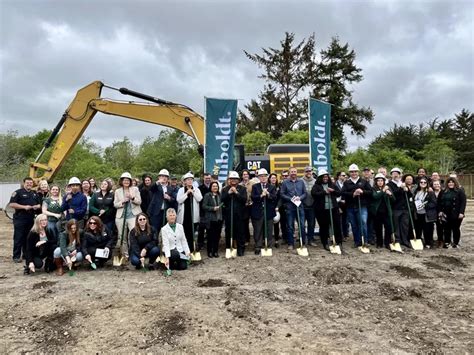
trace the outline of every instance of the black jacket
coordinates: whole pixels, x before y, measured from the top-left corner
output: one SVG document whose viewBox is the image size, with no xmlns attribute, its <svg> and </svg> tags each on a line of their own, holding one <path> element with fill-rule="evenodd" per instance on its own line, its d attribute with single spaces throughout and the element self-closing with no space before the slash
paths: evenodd
<svg viewBox="0 0 474 355">
<path fill-rule="evenodd" d="M 317 212 L 325 209 L 325 196 L 327 195 L 321 183 L 320 182 L 316 182 L 311 191 L 311 194 L 314 200 L 314 208 Z M 330 194 L 332 204 L 332 208 L 337 208 L 338 204 L 336 198 L 340 196 L 341 193 L 333 182 L 328 182 L 328 187 L 336 190 Z"/>
<path fill-rule="evenodd" d="M 105 226 L 104 226 L 102 231 L 94 234 L 90 232 L 84 232 L 84 238 L 82 242 L 82 250 L 84 257 L 90 254 L 88 250 L 99 248 L 103 248 L 107 247 L 110 251 L 116 246 L 117 240 L 108 230 Z"/>
<path fill-rule="evenodd" d="M 221 199 L 224 204 L 223 214 L 225 219 L 230 219 L 232 202 L 233 200 L 233 211 L 234 217 L 238 217 L 242 218 L 244 214 L 244 209 L 246 208 L 247 196 L 247 192 L 246 188 L 240 185 L 236 185 L 237 193 L 235 194 L 229 194 L 230 184 L 222 189 Z"/>
<path fill-rule="evenodd" d="M 437 199 L 434 193 L 435 192 L 432 192 L 428 191 L 423 201 L 423 203 L 425 203 L 426 219 L 427 222 L 434 222 L 436 221 L 438 216 L 437 204 Z M 417 213 L 415 213 L 415 218 L 419 218 L 423 216 L 422 215 Z M 415 194 L 416 196 L 416 191 Z"/>
<path fill-rule="evenodd" d="M 460 189 L 455 189 L 451 190 L 447 189 L 443 192 L 443 194 L 439 196 L 440 200 L 440 211 L 447 215 L 447 219 L 457 219 L 460 214 L 465 214 L 466 202 L 466 197 L 465 193 L 463 189 L 459 188 Z M 455 196 L 451 199 L 448 199 L 448 194 L 452 192 Z"/>
<path fill-rule="evenodd" d="M 116 211 L 114 205 L 114 194 L 111 190 L 104 196 L 101 190 L 93 194 L 89 202 L 89 216 L 99 216 L 100 210 L 105 210 L 104 214 L 100 217 L 103 223 L 107 223 L 111 222 L 115 220 L 115 215 Z"/>
<path fill-rule="evenodd" d="M 404 190 L 402 187 L 398 187 L 397 184 L 392 181 L 391 181 L 387 184 L 393 193 L 395 200 L 393 203 L 392 209 L 395 210 L 403 211 L 404 210 L 408 211 L 407 201 L 407 197 L 410 202 L 410 208 L 413 214 L 415 207 L 413 203 L 413 196 L 411 191 L 409 189 L 406 193 Z M 406 197 L 405 194 L 407 195 Z"/>
<path fill-rule="evenodd" d="M 356 183 L 353 183 L 351 179 L 346 180 L 343 185 L 341 192 L 341 194 L 346 203 L 347 208 L 358 208 L 358 198 L 353 196 L 354 191 L 359 188 L 363 190 L 363 194 L 360 195 L 361 207 L 368 207 L 370 204 L 372 193 L 372 189 L 369 183 L 366 179 L 359 177 Z"/>
<path fill-rule="evenodd" d="M 253 203 L 251 207 L 251 219 L 260 219 L 263 217 L 264 207 L 264 200 L 261 196 L 263 191 L 261 183 L 257 183 L 252 186 L 251 197 Z M 266 198 L 266 220 L 272 219 L 276 214 L 275 210 L 277 198 L 277 192 L 275 186 L 267 183 L 266 186 L 269 194 Z"/>
<path fill-rule="evenodd" d="M 39 234 L 34 231 L 30 231 L 27 237 L 26 254 L 26 263 L 31 263 L 36 256 L 42 259 L 47 257 L 52 258 L 54 250 L 57 246 L 57 240 L 52 233 L 48 233 L 48 230 L 46 230 L 46 235 L 48 239 L 44 244 L 39 247 L 36 246 L 36 244 L 40 239 Z"/>
<path fill-rule="evenodd" d="M 148 254 L 152 248 L 158 246 L 158 241 L 157 234 L 154 228 L 152 226 L 150 234 L 147 234 L 146 231 L 136 230 L 136 227 L 130 231 L 129 238 L 129 246 L 130 244 L 129 251 L 130 255 L 135 255 L 139 257 L 142 249 L 146 249 L 147 253 Z"/>
</svg>

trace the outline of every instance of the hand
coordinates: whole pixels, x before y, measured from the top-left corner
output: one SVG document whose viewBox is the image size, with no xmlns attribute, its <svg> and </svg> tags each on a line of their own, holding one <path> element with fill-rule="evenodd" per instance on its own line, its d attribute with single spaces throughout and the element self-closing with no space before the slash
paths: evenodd
<svg viewBox="0 0 474 355">
<path fill-rule="evenodd" d="M 39 241 L 36 243 L 36 247 L 40 247 L 42 245 L 46 243 L 46 241 Z"/>
<path fill-rule="evenodd" d="M 34 273 L 35 273 L 35 267 L 33 262 L 30 262 L 28 266 L 30 271 Z"/>
<path fill-rule="evenodd" d="M 77 255 L 77 251 L 75 250 L 73 250 L 70 254 L 70 256 L 76 256 Z"/>
<path fill-rule="evenodd" d="M 104 250 L 105 254 L 108 255 L 109 255 L 110 251 L 111 250 L 107 247 L 105 247 Z"/>
<path fill-rule="evenodd" d="M 391 193 L 390 189 L 388 189 L 384 192 L 389 196 L 392 196 L 392 191 Z"/>
<path fill-rule="evenodd" d="M 140 258 L 140 262 L 143 266 L 145 262 L 145 258 L 143 257 Z"/>
<path fill-rule="evenodd" d="M 103 215 L 105 212 L 104 208 L 103 210 L 102 208 L 99 212 L 99 216 Z"/>
<path fill-rule="evenodd" d="M 35 206 L 34 204 L 33 209 L 39 209 L 42 207 L 38 204 L 36 205 Z"/>
<path fill-rule="evenodd" d="M 458 217 L 459 219 L 463 219 L 464 218 L 464 214 L 460 213 Z"/>
<path fill-rule="evenodd" d="M 218 211 L 220 207 L 221 206 L 215 206 L 214 209 L 214 211 Z"/>
<path fill-rule="evenodd" d="M 237 193 L 237 191 L 235 187 L 231 187 L 229 190 L 229 193 Z"/>
<path fill-rule="evenodd" d="M 85 258 L 88 262 L 92 264 L 92 260 L 90 255 L 87 255 Z"/>
<path fill-rule="evenodd" d="M 66 201 L 68 201 L 72 199 L 72 194 L 68 193 L 70 194 L 67 194 L 66 199 Z"/>
<path fill-rule="evenodd" d="M 192 196 L 193 192 L 193 188 L 192 190 L 191 188 L 186 191 L 186 192 L 189 196 L 190 193 Z"/>
<path fill-rule="evenodd" d="M 187 257 L 190 257 L 191 254 L 189 252 L 185 254 Z"/>
<path fill-rule="evenodd" d="M 336 191 L 332 188 L 328 187 L 326 190 L 326 194 L 327 192 L 328 194 L 333 192 Z"/>
<path fill-rule="evenodd" d="M 28 210 L 32 209 L 32 206 L 28 205 L 24 205 L 24 207 L 23 208 L 28 211 Z"/>
<path fill-rule="evenodd" d="M 142 249 L 140 254 L 141 258 L 144 258 L 145 257 L 147 252 L 146 249 Z"/>
<path fill-rule="evenodd" d="M 164 199 L 169 201 L 171 198 L 168 194 L 169 193 L 165 193 L 164 195 Z"/>
<path fill-rule="evenodd" d="M 66 262 L 69 269 L 73 268 L 72 267 L 72 261 L 70 257 L 71 256 L 66 256 Z"/>
<path fill-rule="evenodd" d="M 58 220 L 59 219 L 62 217 L 62 214 L 58 213 L 60 214 L 54 214 L 54 218 L 55 216 Z"/>
<path fill-rule="evenodd" d="M 165 263 L 164 263 L 167 268 L 169 268 L 169 258 L 165 257 Z"/>
<path fill-rule="evenodd" d="M 69 214 L 74 214 L 74 209 L 68 209 Z"/>
<path fill-rule="evenodd" d="M 434 191 L 432 187 L 429 187 L 428 190 L 429 192 L 433 192 Z"/>
</svg>

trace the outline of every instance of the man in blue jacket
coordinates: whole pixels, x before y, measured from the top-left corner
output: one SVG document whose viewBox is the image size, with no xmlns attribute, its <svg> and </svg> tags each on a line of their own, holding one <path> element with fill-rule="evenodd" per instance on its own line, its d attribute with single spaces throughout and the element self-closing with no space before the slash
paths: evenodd
<svg viewBox="0 0 474 355">
<path fill-rule="evenodd" d="M 294 166 L 289 169 L 289 178 L 283 181 L 280 192 L 282 200 L 285 205 L 287 218 L 287 235 L 288 249 L 290 250 L 294 249 L 294 223 L 296 218 L 301 224 L 304 220 L 304 207 L 303 202 L 306 197 L 306 188 L 304 182 L 297 177 L 297 170 Z M 299 225 L 303 242 L 306 246 L 306 236 L 303 226 Z"/>
<path fill-rule="evenodd" d="M 63 199 L 62 210 L 66 212 L 66 220 L 75 219 L 78 223 L 80 228 L 83 229 L 84 227 L 84 218 L 86 214 L 87 210 L 87 197 L 82 193 L 81 188 L 81 181 L 76 177 L 72 177 L 68 183 L 68 187 L 70 190 Z"/>
</svg>

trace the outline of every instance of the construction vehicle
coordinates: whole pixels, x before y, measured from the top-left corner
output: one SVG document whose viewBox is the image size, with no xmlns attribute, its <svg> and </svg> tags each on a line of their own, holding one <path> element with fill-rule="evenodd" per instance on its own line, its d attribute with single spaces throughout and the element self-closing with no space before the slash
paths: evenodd
<svg viewBox="0 0 474 355">
<path fill-rule="evenodd" d="M 79 90 L 34 161 L 30 166 L 29 176 L 33 178 L 35 185 L 42 179 L 52 181 L 94 117 L 98 112 L 106 114 L 119 116 L 136 120 L 160 125 L 176 129 L 196 139 L 201 154 L 205 143 L 205 122 L 203 117 L 185 105 L 172 102 L 124 88 L 117 88 L 106 85 L 99 81 L 95 81 Z M 270 145 L 267 150 L 267 154 L 261 157 L 266 161 L 270 161 L 270 165 L 264 165 L 269 171 L 280 172 L 291 165 L 302 167 L 309 164 L 309 153 L 303 153 L 304 148 L 289 148 L 296 145 Z M 102 88 L 114 89 L 122 94 L 146 100 L 148 102 L 123 101 L 101 98 Z M 241 171 L 248 166 L 245 160 L 245 151 L 243 145 L 237 143 L 234 148 L 234 170 Z M 50 157 L 47 163 L 42 163 L 41 159 L 48 148 L 52 145 L 55 140 Z"/>
</svg>

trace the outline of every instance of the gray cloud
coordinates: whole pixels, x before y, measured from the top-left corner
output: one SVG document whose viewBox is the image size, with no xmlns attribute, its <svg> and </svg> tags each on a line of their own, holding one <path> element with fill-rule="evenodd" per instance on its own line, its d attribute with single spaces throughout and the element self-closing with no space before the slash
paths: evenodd
<svg viewBox="0 0 474 355">
<path fill-rule="evenodd" d="M 84 1 L 80 2 L 5 0 L 0 3 L 0 74 L 0 130 L 15 129 L 22 134 L 33 133 L 41 129 L 52 129 L 79 88 L 94 80 L 101 80 L 113 86 L 121 86 L 185 104 L 203 114 L 204 96 L 240 98 L 240 108 L 257 95 L 264 83 L 258 78 L 259 70 L 244 57 L 243 50 L 259 52 L 261 47 L 278 47 L 285 31 L 295 32 L 298 40 L 315 32 L 318 49 L 326 48 L 332 36 L 338 35 L 342 42 L 347 42 L 357 52 L 357 65 L 363 69 L 364 81 L 353 87 L 357 104 L 373 107 L 376 117 L 365 138 L 348 137 L 350 150 L 364 145 L 394 123 L 422 122 L 438 116 L 446 119 L 463 108 L 473 110 L 474 92 L 473 54 L 474 8 L 471 1 L 333 1 L 226 1 Z M 126 135 L 137 142 L 149 135 L 156 136 L 161 127 L 98 114 L 85 134 L 104 146 Z M 103 96 L 126 99 L 108 90 Z"/>
</svg>

